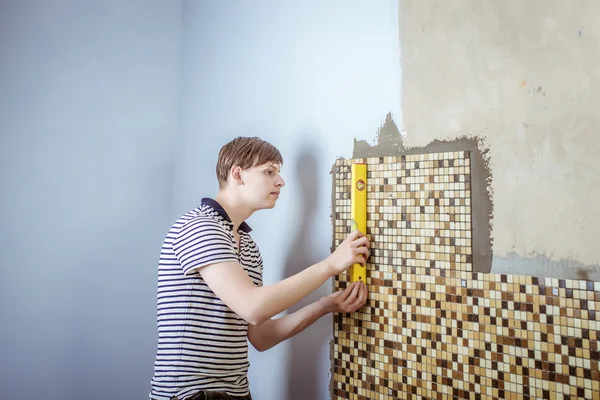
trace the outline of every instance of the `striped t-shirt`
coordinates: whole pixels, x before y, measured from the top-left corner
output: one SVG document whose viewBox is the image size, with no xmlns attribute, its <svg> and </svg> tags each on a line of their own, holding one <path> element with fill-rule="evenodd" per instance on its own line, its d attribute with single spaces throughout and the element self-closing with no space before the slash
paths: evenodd
<svg viewBox="0 0 600 400">
<path fill-rule="evenodd" d="M 211 290 L 198 272 L 198 268 L 215 263 L 238 260 L 256 286 L 261 286 L 263 265 L 259 250 L 249 233 L 251 229 L 246 223 L 242 223 L 238 230 L 240 234 L 240 249 L 239 253 L 233 234 L 233 224 L 222 207 L 215 200 L 204 198 L 198 207 L 181 216 L 170 229 L 162 246 L 158 271 L 157 308 L 158 345 L 149 399 L 161 400 L 168 399 L 175 395 L 180 399 L 184 399 L 204 389 L 225 391 L 232 395 L 244 395 L 249 393 L 247 374 L 249 365 L 248 358 L 247 323 L 222 302 Z"/>
</svg>

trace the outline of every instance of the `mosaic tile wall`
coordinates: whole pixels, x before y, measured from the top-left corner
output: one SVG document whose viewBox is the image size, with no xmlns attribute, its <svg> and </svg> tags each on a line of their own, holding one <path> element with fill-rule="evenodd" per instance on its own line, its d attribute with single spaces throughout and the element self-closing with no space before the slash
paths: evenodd
<svg viewBox="0 0 600 400">
<path fill-rule="evenodd" d="M 366 159 L 368 166 L 368 198 L 367 233 L 372 245 L 372 255 L 367 266 L 368 302 L 357 313 L 336 316 L 334 324 L 332 394 L 334 399 L 600 399 L 600 384 L 598 339 L 600 332 L 600 282 L 478 273 L 472 272 L 471 243 L 470 155 L 467 151 Z M 335 171 L 334 246 L 338 246 L 350 230 L 350 160 L 338 160 Z M 336 291 L 348 285 L 348 277 L 343 273 L 334 282 Z"/>
</svg>

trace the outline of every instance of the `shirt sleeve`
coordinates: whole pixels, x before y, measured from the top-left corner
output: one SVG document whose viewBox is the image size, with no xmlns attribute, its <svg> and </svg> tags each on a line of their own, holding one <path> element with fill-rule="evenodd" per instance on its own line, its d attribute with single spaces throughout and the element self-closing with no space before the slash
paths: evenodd
<svg viewBox="0 0 600 400">
<path fill-rule="evenodd" d="M 234 246 L 230 236 L 222 225 L 210 218 L 194 218 L 186 223 L 180 230 L 174 239 L 173 244 L 173 249 L 179 263 L 181 264 L 184 274 L 194 273 L 196 269 L 219 262 L 238 261 Z"/>
</svg>

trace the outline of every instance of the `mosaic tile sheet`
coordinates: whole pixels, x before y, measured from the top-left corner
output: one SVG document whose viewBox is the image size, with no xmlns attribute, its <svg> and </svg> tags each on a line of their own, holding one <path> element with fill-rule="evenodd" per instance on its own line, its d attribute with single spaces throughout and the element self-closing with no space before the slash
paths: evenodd
<svg viewBox="0 0 600 400">
<path fill-rule="evenodd" d="M 367 180 L 368 187 L 367 208 L 367 231 L 375 238 L 372 263 L 376 265 L 427 266 L 437 268 L 472 271 L 471 237 L 470 160 L 468 152 L 445 153 L 362 159 L 368 163 Z M 351 160 L 339 160 L 336 166 L 335 243 L 339 244 L 350 230 L 350 196 Z"/>
<path fill-rule="evenodd" d="M 469 154 L 460 152 L 368 159 L 368 217 L 367 232 L 372 244 L 372 256 L 368 264 L 367 283 L 370 291 L 367 304 L 356 313 L 336 316 L 334 325 L 332 399 L 515 399 L 530 398 L 551 399 L 600 398 L 600 380 L 598 364 L 598 341 L 600 326 L 596 313 L 600 310 L 600 283 L 525 276 L 473 273 L 471 263 Z M 334 245 L 338 245 L 349 231 L 350 203 L 350 159 L 336 162 L 335 185 L 335 230 Z M 335 282 L 336 289 L 345 288 L 349 282 L 343 273 Z"/>
</svg>

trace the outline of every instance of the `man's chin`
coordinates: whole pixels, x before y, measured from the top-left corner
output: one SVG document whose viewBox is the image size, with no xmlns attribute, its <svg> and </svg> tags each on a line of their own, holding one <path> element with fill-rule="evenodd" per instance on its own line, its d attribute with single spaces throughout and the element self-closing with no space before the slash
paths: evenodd
<svg viewBox="0 0 600 400">
<path fill-rule="evenodd" d="M 275 200 L 270 200 L 266 202 L 266 208 L 270 209 L 274 208 L 277 202 L 277 199 L 273 199 Z"/>
<path fill-rule="evenodd" d="M 257 209 L 257 210 L 268 209 L 272 209 L 274 208 L 276 204 L 276 200 L 272 200 L 262 203 Z"/>
</svg>

